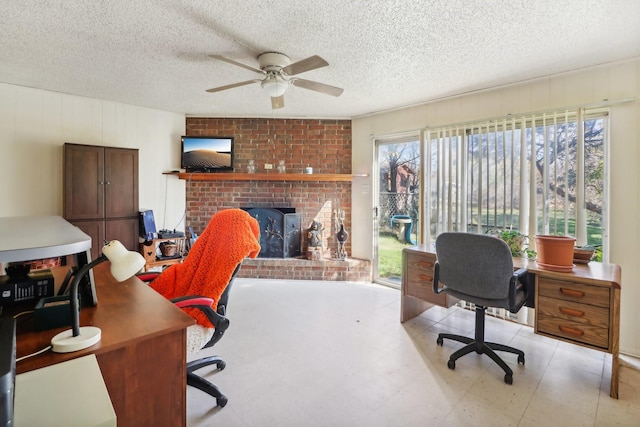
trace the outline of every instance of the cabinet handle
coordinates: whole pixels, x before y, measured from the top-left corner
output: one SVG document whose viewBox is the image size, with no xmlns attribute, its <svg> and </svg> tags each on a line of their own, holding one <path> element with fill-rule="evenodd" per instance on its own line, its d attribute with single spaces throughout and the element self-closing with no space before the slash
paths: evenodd
<svg viewBox="0 0 640 427">
<path fill-rule="evenodd" d="M 583 291 L 573 290 L 575 289 L 560 288 L 560 292 L 565 295 L 574 297 L 581 298 L 585 296 L 585 294 Z"/>
<path fill-rule="evenodd" d="M 423 281 L 430 282 L 434 281 L 433 280 L 433 277 L 431 276 L 422 275 L 418 275 L 419 279 Z"/>
<path fill-rule="evenodd" d="M 578 329 L 560 325 L 559 328 L 563 333 L 569 334 L 577 336 L 581 336 L 584 335 L 584 331 Z"/>
<path fill-rule="evenodd" d="M 107 181 L 106 184 L 109 185 L 110 185 L 110 181 Z"/>
<path fill-rule="evenodd" d="M 423 261 L 419 263 L 420 267 L 427 268 L 432 268 L 434 263 L 428 262 Z"/>
<path fill-rule="evenodd" d="M 102 181 L 97 182 L 100 184 L 98 185 L 104 185 L 104 182 Z"/>
<path fill-rule="evenodd" d="M 577 317 L 583 317 L 585 314 L 585 312 L 578 310 L 565 307 L 559 307 L 560 312 L 567 315 Z"/>
</svg>

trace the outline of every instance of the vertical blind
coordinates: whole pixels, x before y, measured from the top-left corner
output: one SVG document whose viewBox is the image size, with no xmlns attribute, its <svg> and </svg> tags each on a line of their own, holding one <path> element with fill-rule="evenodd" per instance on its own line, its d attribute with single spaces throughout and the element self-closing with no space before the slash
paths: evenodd
<svg viewBox="0 0 640 427">
<path fill-rule="evenodd" d="M 589 243 L 603 244 L 606 233 L 604 221 L 605 194 L 604 175 L 607 114 L 604 110 L 586 111 L 581 108 L 575 109 L 503 118 L 479 123 L 462 124 L 425 130 L 425 177 L 424 242 L 431 245 L 439 233 L 446 231 L 463 231 L 483 233 L 493 229 L 505 229 L 516 230 L 529 237 L 529 248 L 535 251 L 534 234 L 574 235 L 579 246 Z"/>
<path fill-rule="evenodd" d="M 587 198 L 591 198 L 591 205 L 603 207 L 604 194 L 586 194 L 585 165 L 589 159 L 592 168 L 604 161 L 604 113 L 588 119 L 591 132 L 597 127 L 597 135 L 592 135 L 589 147 L 585 145 L 585 111 L 579 109 L 438 128 L 425 131 L 426 151 L 425 185 L 426 195 L 425 223 L 430 225 L 425 230 L 426 242 L 432 242 L 438 234 L 444 231 L 465 231 L 483 233 L 492 228 L 515 229 L 528 236 L 539 234 L 557 234 L 574 235 L 581 246 L 587 243 Z"/>
</svg>

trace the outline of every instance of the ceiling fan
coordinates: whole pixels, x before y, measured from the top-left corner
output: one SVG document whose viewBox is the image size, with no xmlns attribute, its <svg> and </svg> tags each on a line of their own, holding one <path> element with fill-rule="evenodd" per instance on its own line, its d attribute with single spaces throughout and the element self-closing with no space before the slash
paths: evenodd
<svg viewBox="0 0 640 427">
<path fill-rule="evenodd" d="M 322 83 L 295 77 L 299 74 L 329 65 L 326 61 L 317 55 L 292 63 L 289 57 L 281 53 L 275 52 L 266 52 L 258 55 L 259 69 L 230 59 L 219 55 L 208 55 L 212 58 L 262 74 L 263 79 L 253 79 L 206 90 L 206 92 L 213 93 L 259 82 L 261 86 L 271 97 L 272 109 L 284 108 L 284 94 L 290 85 L 291 85 L 337 97 L 342 94 L 344 89 Z"/>
</svg>

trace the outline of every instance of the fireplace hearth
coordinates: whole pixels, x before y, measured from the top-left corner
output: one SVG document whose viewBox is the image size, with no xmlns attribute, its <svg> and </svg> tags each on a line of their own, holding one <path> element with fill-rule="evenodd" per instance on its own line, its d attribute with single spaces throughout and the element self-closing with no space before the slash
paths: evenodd
<svg viewBox="0 0 640 427">
<path fill-rule="evenodd" d="M 260 226 L 260 240 L 261 250 L 258 256 L 260 258 L 293 258 L 301 256 L 301 215 L 295 212 L 295 208 L 286 207 L 282 208 L 248 207 L 242 209 L 248 212 L 252 217 L 256 218 Z"/>
</svg>

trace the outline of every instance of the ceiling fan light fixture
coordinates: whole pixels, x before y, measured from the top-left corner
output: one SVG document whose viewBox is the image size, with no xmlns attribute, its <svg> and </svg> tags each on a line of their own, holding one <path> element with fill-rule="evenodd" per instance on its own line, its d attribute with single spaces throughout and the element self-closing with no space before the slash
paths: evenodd
<svg viewBox="0 0 640 427">
<path fill-rule="evenodd" d="M 222 61 L 261 74 L 261 79 L 254 79 L 212 88 L 205 91 L 209 93 L 214 93 L 255 83 L 260 83 L 265 92 L 271 97 L 273 109 L 284 107 L 283 96 L 290 85 L 336 97 L 343 93 L 343 89 L 338 87 L 296 77 L 296 75 L 330 65 L 326 61 L 317 55 L 292 63 L 289 57 L 281 53 L 275 52 L 266 52 L 258 55 L 259 69 L 219 55 L 209 55 L 214 59 Z"/>
<path fill-rule="evenodd" d="M 268 93 L 270 97 L 278 97 L 283 95 L 286 91 L 288 87 L 288 82 L 285 80 L 276 76 L 270 76 L 261 82 L 261 87 Z"/>
</svg>

